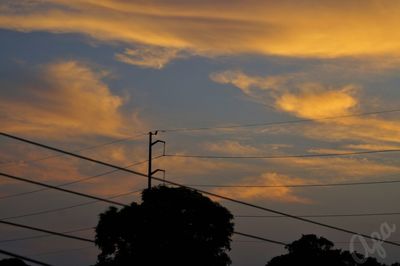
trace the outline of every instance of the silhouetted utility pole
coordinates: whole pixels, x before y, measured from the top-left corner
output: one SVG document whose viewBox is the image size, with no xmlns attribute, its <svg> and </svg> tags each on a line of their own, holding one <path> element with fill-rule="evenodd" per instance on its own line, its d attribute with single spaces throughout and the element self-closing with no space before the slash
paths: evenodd
<svg viewBox="0 0 400 266">
<path fill-rule="evenodd" d="M 148 156 L 148 189 L 150 189 L 152 185 L 151 183 L 152 181 L 152 177 L 155 173 L 160 171 L 163 172 L 164 172 L 164 179 L 165 177 L 165 170 L 159 169 L 152 171 L 152 148 L 155 144 L 159 143 L 163 143 L 164 145 L 163 151 L 163 155 L 165 155 L 165 141 L 159 140 L 153 141 L 152 139 L 153 135 L 157 135 L 158 131 L 152 132 L 151 131 L 147 134 L 149 134 L 149 139 Z"/>
</svg>

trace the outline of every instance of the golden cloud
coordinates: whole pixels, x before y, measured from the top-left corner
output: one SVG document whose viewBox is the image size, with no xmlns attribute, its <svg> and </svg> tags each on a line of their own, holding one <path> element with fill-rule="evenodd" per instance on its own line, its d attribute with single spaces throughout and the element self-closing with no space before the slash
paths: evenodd
<svg viewBox="0 0 400 266">
<path fill-rule="evenodd" d="M 225 141 L 214 143 L 205 143 L 204 146 L 207 150 L 220 153 L 227 154 L 234 154 L 238 155 L 243 154 L 257 154 L 261 151 L 259 149 L 254 147 L 250 145 L 241 144 L 240 142 L 231 140 L 227 140 Z"/>
<path fill-rule="evenodd" d="M 255 173 L 260 173 L 264 171 L 266 163 L 270 170 L 278 173 L 295 174 L 305 182 L 302 183 L 314 183 L 342 181 L 355 181 L 367 179 L 370 177 L 382 176 L 400 173 L 400 167 L 372 157 L 358 156 L 356 157 L 349 156 L 345 157 L 299 157 L 280 159 L 271 159 L 263 160 L 264 163 L 251 165 L 251 170 Z M 265 154 L 264 146 L 244 145 L 234 141 L 221 141 L 203 145 L 208 149 L 212 151 L 229 155 L 256 155 Z M 361 144 L 359 145 L 345 145 L 344 149 L 311 148 L 308 152 L 320 154 L 334 153 L 332 154 L 350 152 L 355 150 L 366 149 L 371 150 L 381 148 L 394 148 L 397 146 L 383 146 L 375 145 Z M 238 161 L 237 167 L 249 168 L 248 162 Z M 288 154 L 281 150 L 277 150 L 274 154 L 284 156 Z M 251 183 L 251 180 L 244 180 Z M 287 183 L 292 183 L 289 179 Z M 308 171 L 304 172 L 305 168 Z"/>
<path fill-rule="evenodd" d="M 163 169 L 167 169 L 167 176 L 178 177 L 185 177 L 184 182 L 188 182 L 185 179 L 192 176 L 196 176 L 208 174 L 212 173 L 217 174 L 221 172 L 225 172 L 231 170 L 243 170 L 242 164 L 238 163 L 223 161 L 213 161 L 196 158 L 172 157 L 166 157 L 159 160 L 154 164 Z"/>
<path fill-rule="evenodd" d="M 266 77 L 252 76 L 246 74 L 239 70 L 229 70 L 225 71 L 210 74 L 210 79 L 217 83 L 224 84 L 231 84 L 237 87 L 242 90 L 246 94 L 252 95 L 252 89 L 260 89 L 264 90 L 275 89 L 281 86 L 286 83 L 289 78 L 288 76 L 270 76 Z"/>
<path fill-rule="evenodd" d="M 100 166 L 96 164 L 65 156 L 60 156 L 51 152 L 24 144 L 11 142 L 2 144 L 2 150 L 8 151 L 4 154 L 0 154 L 2 171 L 14 175 L 55 185 L 77 181 L 83 179 L 83 181 L 65 188 L 100 196 L 112 196 L 117 194 L 124 193 L 145 187 L 147 178 L 126 173 L 109 168 Z M 112 145 L 106 148 L 103 147 L 96 149 L 96 155 L 90 154 L 86 156 L 119 165 L 122 167 L 126 167 L 137 161 L 143 161 L 138 154 L 139 147 L 135 147 L 135 152 L 132 152 L 125 146 Z M 25 184 L 21 182 L 0 177 L 0 185 L 9 184 Z M 135 165 L 134 169 L 144 173 L 148 166 L 145 164 Z M 6 195 L 16 193 L 11 191 L 7 191 Z M 32 187 L 27 191 L 36 189 L 38 188 Z"/>
<path fill-rule="evenodd" d="M 26 82 L 17 82 L 11 85 L 10 90 L 3 90 L 2 96 L 0 100 L 0 108 L 3 114 L 1 118 L 2 129 L 8 132 L 21 133 L 49 138 L 61 139 L 66 136 L 91 135 L 114 137 L 128 136 L 128 132 L 135 128 L 139 129 L 143 127 L 143 123 L 134 116 L 128 117 L 119 110 L 125 101 L 120 97 L 113 95 L 108 87 L 102 80 L 104 72 L 94 70 L 84 64 L 74 61 L 63 61 L 39 67 L 35 73 L 27 73 Z M 8 81 L 4 77 L 3 81 L 6 85 Z"/>
<path fill-rule="evenodd" d="M 312 138 L 334 141 L 349 140 L 354 140 L 368 143 L 373 142 L 383 146 L 393 146 L 389 143 L 400 143 L 400 122 L 393 120 L 381 118 L 353 117 L 351 118 L 335 119 L 330 122 L 326 121 L 317 124 L 312 127 L 308 126 L 303 127 L 304 131 L 303 132 L 305 136 Z M 389 144 L 384 144 L 386 142 Z"/>
<path fill-rule="evenodd" d="M 364 142 L 389 142 L 400 143 L 400 125 L 399 121 L 371 116 L 350 116 L 356 113 L 360 113 L 362 108 L 358 94 L 362 89 L 354 85 L 350 84 L 339 87 L 331 87 L 315 82 L 305 82 L 304 77 L 301 73 L 297 73 L 286 75 L 263 77 L 251 76 L 239 71 L 224 71 L 211 74 L 210 76 L 213 81 L 224 84 L 231 84 L 240 89 L 246 95 L 255 101 L 263 104 L 272 105 L 268 102 L 273 102 L 272 104 L 277 110 L 282 111 L 303 119 L 310 119 L 316 122 L 311 125 L 302 125 L 302 134 L 310 138 L 333 141 L 346 140 L 354 140 Z M 339 117 L 342 116 L 348 116 L 348 117 L 333 119 L 323 119 L 326 118 Z M 265 87 L 270 87 L 270 90 L 266 90 Z"/>
<path fill-rule="evenodd" d="M 354 181 L 364 180 L 368 177 L 389 175 L 392 174 L 396 174 L 400 172 L 400 167 L 365 158 L 354 158 L 350 157 L 344 158 L 327 157 L 325 158 L 293 158 L 285 159 L 284 161 L 274 160 L 274 163 L 281 167 L 285 167 L 285 169 L 293 169 L 293 171 L 300 171 L 303 169 L 307 169 L 309 175 L 313 177 L 315 180 L 326 181 L 327 178 L 333 178 L 334 182 L 347 181 L 349 182 Z"/>
<path fill-rule="evenodd" d="M 286 187 L 267 188 L 259 187 L 235 187 L 233 188 L 219 188 L 214 190 L 215 193 L 223 195 L 229 197 L 237 198 L 245 200 L 271 200 L 275 201 L 295 203 L 310 204 L 312 201 L 297 195 L 294 193 L 293 189 Z M 229 184 L 235 186 L 248 185 L 261 186 L 265 185 L 269 186 L 291 184 L 291 185 L 304 184 L 305 180 L 301 178 L 296 178 L 283 175 L 276 173 L 269 173 L 263 173 L 261 176 L 244 178 L 238 182 L 233 183 Z"/>
<path fill-rule="evenodd" d="M 300 2 L 292 0 L 282 1 L 264 1 L 260 0 L 242 1 L 238 0 L 228 1 L 183 1 L 179 0 L 165 1 L 132 1 L 56 0 L 36 0 L 17 4 L 13 1 L 4 1 L 1 5 L 0 28 L 24 31 L 47 31 L 55 33 L 78 33 L 87 35 L 101 41 L 121 42 L 131 46 L 138 44 L 177 49 L 207 56 L 236 53 L 254 53 L 258 54 L 309 57 L 326 57 L 380 55 L 399 55 L 400 47 L 400 35 L 397 30 L 400 26 L 400 2 L 385 0 L 366 0 L 361 3 L 354 0 L 317 1 L 308 0 Z"/>
<path fill-rule="evenodd" d="M 352 94 L 355 89 L 353 86 L 346 86 L 346 87 L 334 90 L 327 90 L 323 88 L 318 84 L 307 84 L 307 86 L 303 85 L 300 91 L 296 93 L 286 92 L 279 96 L 276 100 L 276 106 L 281 110 L 294 114 L 298 117 L 310 119 L 316 119 L 337 116 L 349 115 L 352 108 L 357 106 L 358 102 Z"/>
</svg>

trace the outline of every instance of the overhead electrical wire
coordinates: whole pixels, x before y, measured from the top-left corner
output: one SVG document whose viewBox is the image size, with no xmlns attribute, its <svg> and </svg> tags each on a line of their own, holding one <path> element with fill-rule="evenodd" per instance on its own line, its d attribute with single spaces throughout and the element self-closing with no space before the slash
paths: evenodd
<svg viewBox="0 0 400 266">
<path fill-rule="evenodd" d="M 104 176 L 120 171 L 121 170 L 113 170 L 109 171 L 94 175 L 90 176 L 84 178 L 69 182 L 58 185 L 55 186 L 57 187 L 62 187 L 83 182 L 94 179 L 99 177 Z M 44 188 L 40 189 L 34 190 L 18 193 L 8 195 L 0 196 L 0 200 L 5 199 L 23 196 L 40 192 L 45 191 L 51 189 L 49 188 Z M 135 162 L 124 167 L 128 168 L 148 162 L 148 160 L 142 160 L 144 161 Z M 164 156 L 163 155 L 157 156 L 156 156 L 151 159 L 155 160 Z"/>
<path fill-rule="evenodd" d="M 15 238 L 5 239 L 0 240 L 0 244 L 13 242 L 29 240 L 36 239 L 45 238 L 53 236 L 54 235 L 48 234 L 43 234 L 39 235 L 36 235 L 32 236 Z M 63 234 L 67 234 L 72 233 L 85 231 L 94 230 L 95 226 L 91 227 L 89 227 L 81 228 L 73 230 L 66 231 L 60 232 Z"/>
<path fill-rule="evenodd" d="M 378 240 L 385 243 L 400 247 L 400 243 L 393 242 L 393 241 L 378 239 L 372 236 L 366 234 L 358 233 L 354 231 L 339 227 L 319 222 L 287 213 L 243 201 L 232 198 L 207 191 L 197 189 L 190 187 L 174 182 L 155 177 L 151 178 L 160 182 L 164 182 L 168 184 L 193 190 L 198 192 L 204 194 L 225 200 L 238 204 L 250 207 L 264 211 L 276 214 L 281 215 L 297 220 L 316 225 L 349 234 L 354 235 L 359 235 L 364 237 L 370 239 Z M 107 166 L 144 177 L 148 177 L 147 175 L 136 171 L 131 170 L 118 166 L 98 160 L 87 157 L 69 152 L 43 144 L 1 132 L 0 135 L 45 148 L 67 154 L 71 156 Z M 20 178 L 21 182 L 24 179 Z M 59 190 L 61 188 L 54 188 Z M 77 194 L 83 194 L 81 193 L 74 193 Z M 11 175 L 5 174 L 9 176 Z"/>
<path fill-rule="evenodd" d="M 42 183 L 11 175 L 3 173 L 0 173 L 0 175 L 13 179 L 38 185 L 47 187 L 65 192 L 85 197 L 91 198 L 102 201 L 125 207 L 129 207 L 129 205 L 97 197 L 78 192 L 76 192 L 59 188 Z M 42 229 L 14 223 L 2 220 L 0 220 L 0 223 L 22 227 L 28 229 L 45 232 L 56 235 L 72 238 L 78 240 L 79 240 L 79 237 L 70 236 L 65 234 L 55 232 Z M 248 237 L 252 237 L 249 235 L 247 235 L 243 233 L 240 234 L 245 235 Z M 80 239 L 84 241 L 88 241 L 88 239 L 84 239 Z M 257 239 L 262 239 L 259 237 L 257 237 Z M 93 240 L 89 240 L 90 243 Z"/>
<path fill-rule="evenodd" d="M 303 215 L 301 214 L 296 216 L 298 216 L 304 218 L 322 218 L 339 217 L 343 218 L 344 217 L 357 217 L 378 216 L 395 216 L 400 215 L 400 212 L 382 212 L 378 213 L 360 213 L 340 214 L 313 214 Z M 235 218 L 284 218 L 287 216 L 279 215 L 247 215 L 237 214 L 239 215 L 234 215 Z"/>
<path fill-rule="evenodd" d="M 16 258 L 33 263 L 38 264 L 36 265 L 48 266 L 52 266 L 51 264 L 45 263 L 31 258 L 14 253 L 0 249 L 0 254 L 2 254 Z"/>
<path fill-rule="evenodd" d="M 5 220 L 16 219 L 40 215 L 62 211 L 75 208 L 89 205 L 101 202 L 103 202 L 98 200 L 94 200 L 92 201 L 76 204 L 63 207 L 50 209 L 46 210 L 28 213 L 23 214 L 19 215 L 16 215 L 5 217 L 0 218 L 0 220 Z M 137 190 L 136 190 L 123 193 L 110 197 L 106 197 L 105 199 L 112 199 L 120 197 L 137 193 L 143 190 L 141 189 Z"/>
<path fill-rule="evenodd" d="M 0 221 L 0 223 L 8 225 L 17 227 L 46 233 L 50 235 L 53 235 L 71 239 L 82 241 L 86 242 L 95 243 L 95 241 L 91 239 L 79 237 L 63 233 L 52 231 L 45 229 L 21 224 L 4 221 Z M 250 238 L 261 240 L 275 244 L 286 245 L 286 244 L 281 242 L 268 239 L 262 237 L 244 233 L 236 231 L 232 233 Z"/>
<path fill-rule="evenodd" d="M 400 180 L 384 180 L 382 181 L 372 181 L 358 182 L 336 183 L 330 183 L 308 184 L 293 184 L 271 185 L 229 185 L 207 184 L 187 184 L 187 186 L 196 187 L 200 187 L 223 188 L 293 188 L 316 187 L 323 187 L 346 186 L 370 185 L 387 184 L 400 183 Z"/>
<path fill-rule="evenodd" d="M 94 240 L 89 239 L 81 237 L 71 235 L 58 232 L 52 231 L 45 229 L 35 227 L 27 225 L 20 224 L 7 221 L 0 220 L 0 223 L 3 224 L 16 227 L 27 229 L 35 231 L 43 232 L 49 234 L 59 236 L 76 240 L 94 243 Z"/>
<path fill-rule="evenodd" d="M 230 129 L 240 128 L 257 127 L 269 126 L 280 125 L 284 125 L 300 123 L 320 121 L 327 120 L 331 120 L 347 118 L 363 116 L 377 115 L 382 114 L 400 112 L 400 109 L 394 109 L 390 110 L 386 110 L 371 112 L 360 113 L 354 114 L 344 115 L 338 116 L 324 117 L 312 119 L 302 119 L 283 121 L 270 122 L 266 122 L 246 124 L 242 124 L 222 126 L 200 127 L 194 127 L 190 128 L 190 127 L 181 128 L 159 129 L 158 131 L 165 133 L 179 132 L 192 131 L 205 131 L 209 130 Z"/>
<path fill-rule="evenodd" d="M 71 151 L 75 153 L 98 148 L 106 146 L 131 140 L 138 137 L 148 135 L 143 133 L 137 135 L 125 138 L 115 140 L 108 142 L 85 147 L 83 148 Z M 60 154 L 54 154 L 54 155 L 28 160 L 16 161 L 12 161 L 0 162 L 0 165 L 17 164 L 22 163 L 26 163 L 42 161 L 54 158 L 65 156 L 66 155 Z"/>
<path fill-rule="evenodd" d="M 77 158 L 81 159 L 95 163 L 106 166 L 123 171 L 127 171 L 130 173 L 141 176 L 146 177 L 147 177 L 147 175 L 143 173 L 141 173 L 137 171 L 127 169 L 123 167 L 118 166 L 95 159 L 85 156 L 77 154 L 47 145 L 37 142 L 22 138 L 9 134 L 0 131 L 0 135 L 6 137 L 23 142 L 28 143 L 32 145 L 40 147 L 51 150 L 67 155 Z"/>
<path fill-rule="evenodd" d="M 6 177 L 10 179 L 16 180 L 33 184 L 60 191 L 80 196 L 97 200 L 106 202 L 115 205 L 124 206 L 128 206 L 128 205 L 117 202 L 99 197 L 87 194 L 74 191 L 61 188 L 56 186 L 50 185 L 40 182 L 24 178 L 15 176 L 16 175 L 5 174 L 7 173 L 0 172 L 0 175 Z"/>
<path fill-rule="evenodd" d="M 285 246 L 289 244 L 283 242 L 269 239 L 266 238 L 253 235 L 239 232 L 235 231 L 234 233 L 237 235 L 238 235 L 250 238 L 257 239 L 262 241 L 271 243 Z"/>
<path fill-rule="evenodd" d="M 95 246 L 93 245 L 89 246 L 81 247 L 80 248 L 64 249 L 51 251 L 38 253 L 35 253 L 30 256 L 32 256 L 36 257 L 45 256 L 62 253 L 68 252 L 72 252 L 84 250 L 95 248 Z M 257 242 L 261 242 L 263 241 L 259 241 Z"/>
<path fill-rule="evenodd" d="M 212 155 L 208 155 L 174 154 L 166 154 L 163 156 L 167 157 L 190 158 L 213 159 L 281 159 L 298 158 L 321 157 L 330 157 L 349 156 L 353 155 L 374 154 L 381 153 L 400 152 L 400 149 L 385 149 L 383 150 L 359 151 L 351 152 L 337 153 L 315 154 L 309 154 L 287 155 L 252 155 L 246 156 L 236 155 L 232 156 Z"/>
</svg>

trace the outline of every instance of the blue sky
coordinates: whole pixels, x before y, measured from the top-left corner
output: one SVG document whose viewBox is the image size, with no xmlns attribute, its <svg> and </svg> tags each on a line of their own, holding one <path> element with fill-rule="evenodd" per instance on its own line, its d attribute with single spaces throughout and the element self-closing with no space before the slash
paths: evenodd
<svg viewBox="0 0 400 266">
<path fill-rule="evenodd" d="M 183 155 L 257 156 L 288 156 L 298 154 L 321 154 L 400 149 L 400 123 L 397 112 L 368 115 L 361 114 L 399 109 L 400 38 L 398 33 L 400 5 L 392 1 L 304 1 L 221 1 L 217 3 L 209 1 L 106 1 L 72 0 L 41 1 L 4 1 L 0 5 L 0 120 L 3 131 L 70 150 L 75 150 L 124 138 L 129 140 L 84 151 L 81 153 L 123 166 L 147 158 L 147 131 L 158 129 L 213 127 L 298 120 L 309 122 L 281 125 L 162 133 L 157 136 L 167 142 L 167 153 Z M 260 185 L 309 184 L 395 180 L 400 170 L 396 152 L 351 156 L 272 159 L 212 159 L 164 157 L 154 162 L 155 167 L 166 169 L 168 179 L 187 184 Z M 295 214 L 341 214 L 397 212 L 398 188 L 395 183 L 391 185 L 377 185 L 309 188 L 207 188 L 214 192 Z M 57 157 L 35 162 L 29 162 L 52 154 L 47 151 L 2 138 L 0 158 L 2 171 L 56 184 L 72 181 L 110 170 L 105 168 L 65 157 Z M 87 265 L 94 262 L 97 252 L 95 248 L 69 250 L 86 245 L 54 237 L 2 243 L 6 239 L 29 236 L 36 233 L 2 226 L 0 244 L 2 248 L 61 265 Z M 283 218 L 235 218 L 236 229 L 277 240 L 290 242 L 307 233 L 315 233 L 329 238 L 345 249 L 352 236 Z M 80 207 L 46 215 L 21 218 L 17 222 L 64 231 L 96 225 L 98 214 L 107 207 L 103 203 L 89 207 Z M 80 203 L 86 200 L 48 191 L 0 200 L 1 211 L 6 217 Z M 72 185 L 72 189 L 105 197 L 144 188 L 147 180 L 119 173 Z M 285 250 L 281 247 L 234 237 L 232 252 L 233 266 L 261 265 Z M 399 215 L 314 219 L 367 234 L 378 231 L 382 223 L 399 224 Z M 35 187 L 1 179 L 0 197 L 31 190 Z M 222 201 L 234 214 L 259 215 L 267 214 Z M 384 245 L 388 255 L 380 260 L 390 263 L 400 258 L 395 247 Z M 138 201 L 138 195 L 120 198 L 123 202 Z M 84 236 L 93 237 L 91 230 L 75 233 Z M 137 165 L 136 170 L 146 173 L 146 165 Z M 389 240 L 398 241 L 400 235 L 396 231 Z M 51 254 L 40 254 L 58 250 L 68 250 Z"/>
</svg>

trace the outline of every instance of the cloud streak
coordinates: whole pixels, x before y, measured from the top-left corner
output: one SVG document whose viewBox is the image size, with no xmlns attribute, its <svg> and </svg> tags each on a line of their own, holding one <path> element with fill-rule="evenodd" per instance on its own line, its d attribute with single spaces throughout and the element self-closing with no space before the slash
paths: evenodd
<svg viewBox="0 0 400 266">
<path fill-rule="evenodd" d="M 229 197 L 238 198 L 245 200 L 271 200 L 280 202 L 308 204 L 312 203 L 312 200 L 296 195 L 292 188 L 282 187 L 273 188 L 253 187 L 238 187 L 236 188 L 223 188 L 215 189 L 215 193 Z M 255 186 L 259 186 L 266 185 L 270 186 L 276 185 L 293 184 L 293 185 L 305 183 L 305 180 L 301 178 L 295 178 L 280 174 L 272 172 L 266 172 L 257 177 L 248 177 L 231 184 L 230 185 L 238 186 L 243 185 L 247 185 L 251 184 Z"/>
<path fill-rule="evenodd" d="M 231 54 L 235 53 L 327 58 L 347 56 L 382 56 L 386 55 L 399 56 L 400 46 L 400 35 L 397 30 L 400 25 L 400 3 L 396 1 L 366 0 L 360 5 L 358 1 L 327 1 L 319 2 L 308 0 L 301 2 L 290 0 L 276 2 L 256 0 L 246 1 L 220 1 L 211 5 L 209 1 L 134 1 L 53 0 L 40 0 L 16 4 L 11 1 L 5 1 L 1 4 L 0 27 L 20 31 L 47 31 L 55 33 L 77 33 L 86 35 L 101 41 L 123 43 L 129 47 L 125 53 L 117 55 L 119 59 L 129 63 L 136 63 L 140 66 L 159 66 L 166 60 L 174 57 L 170 54 L 161 58 L 161 62 L 154 63 L 154 57 L 146 55 L 139 60 L 135 59 L 138 53 L 133 47 L 140 45 L 176 50 L 182 50 L 195 54 L 210 56 Z M 147 64 L 144 59 L 149 59 Z"/>
<path fill-rule="evenodd" d="M 160 47 L 143 46 L 145 47 L 141 47 L 133 49 L 127 49 L 122 53 L 117 53 L 115 57 L 118 61 L 125 63 L 135 65 L 144 68 L 150 68 L 161 69 L 170 62 L 175 59 L 183 56 L 179 54 L 179 50 Z"/>
<path fill-rule="evenodd" d="M 120 110 L 125 100 L 119 96 L 113 95 L 109 88 L 102 80 L 104 72 L 94 70 L 87 65 L 76 61 L 60 61 L 58 62 L 35 67 L 31 70 L 24 68 L 18 72 L 20 77 L 9 77 L 3 76 L 0 81 L 6 89 L 0 91 L 1 96 L 0 103 L 2 129 L 9 132 L 19 133 L 56 139 L 61 139 L 67 136 L 79 136 L 92 135 L 114 137 L 126 137 L 132 127 L 139 129 L 143 126 L 140 121 L 124 114 Z M 128 129 L 126 122 L 130 124 Z"/>
<path fill-rule="evenodd" d="M 232 85 L 240 89 L 247 96 L 256 102 L 270 106 L 271 105 L 278 111 L 287 113 L 299 118 L 315 120 L 313 126 L 303 125 L 302 135 L 314 139 L 330 141 L 352 140 L 362 142 L 382 142 L 399 143 L 400 135 L 400 122 L 393 120 L 371 116 L 365 117 L 349 117 L 337 119 L 322 119 L 331 117 L 351 115 L 356 113 L 360 113 L 362 109 L 368 108 L 367 103 L 362 104 L 359 95 L 362 90 L 360 87 L 350 84 L 337 87 L 332 87 L 316 82 L 307 82 L 301 74 L 286 75 L 265 77 L 253 76 L 248 75 L 240 71 L 222 71 L 210 75 L 210 78 L 217 83 Z"/>
</svg>

